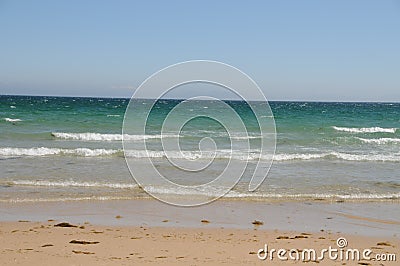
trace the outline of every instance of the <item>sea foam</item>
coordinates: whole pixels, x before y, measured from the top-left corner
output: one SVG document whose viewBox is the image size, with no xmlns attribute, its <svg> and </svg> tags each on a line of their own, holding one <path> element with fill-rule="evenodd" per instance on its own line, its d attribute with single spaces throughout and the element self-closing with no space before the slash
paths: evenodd
<svg viewBox="0 0 400 266">
<path fill-rule="evenodd" d="M 272 154 L 261 154 L 253 151 L 249 152 L 225 150 L 209 151 L 202 152 L 196 151 L 169 151 L 169 152 L 149 150 L 125 150 L 125 156 L 128 158 L 164 158 L 188 160 L 202 160 L 225 159 L 257 161 L 271 160 Z M 390 162 L 400 162 L 400 153 L 380 154 L 355 154 L 333 151 L 322 153 L 280 153 L 274 155 L 274 161 L 280 162 L 289 161 L 328 160 L 363 161 Z M 41 147 L 33 148 L 0 148 L 0 156 L 55 156 L 59 155 L 72 156 L 93 157 L 112 156 L 123 156 L 124 151 L 121 149 L 100 149 L 78 148 L 74 149 L 52 148 Z"/>
<path fill-rule="evenodd" d="M 155 139 L 159 139 L 167 137 L 175 137 L 178 135 L 170 135 L 166 134 L 162 135 L 144 135 L 112 134 L 90 133 L 91 132 L 85 133 L 70 133 L 58 132 L 54 132 L 50 134 L 56 138 L 68 140 L 91 141 L 114 141 L 131 140 L 135 141 L 136 140 Z"/>
<path fill-rule="evenodd" d="M 382 145 L 380 144 L 396 143 L 400 143 L 400 138 L 382 138 L 372 139 L 360 138 L 356 138 L 365 143 L 370 143 L 377 144 Z"/>
<path fill-rule="evenodd" d="M 50 148 L 43 147 L 27 148 L 12 148 L 8 147 L 6 148 L 0 148 L 0 156 L 37 156 L 60 155 L 72 155 L 88 157 L 99 156 L 111 155 L 116 154 L 119 150 L 105 149 L 94 149 L 82 148 L 72 149 Z"/>
<path fill-rule="evenodd" d="M 139 186 L 136 184 L 110 183 L 90 182 L 88 182 L 66 181 L 55 181 L 33 180 L 16 180 L 14 181 L 8 182 L 8 184 L 15 185 L 36 186 L 59 187 L 102 187 L 109 188 L 130 189 L 136 188 Z"/>
<path fill-rule="evenodd" d="M 13 122 L 20 122 L 23 120 L 19 119 L 5 118 L 3 119 L 7 122 L 15 123 Z"/>
<path fill-rule="evenodd" d="M 333 126 L 332 128 L 338 131 L 353 133 L 395 133 L 397 130 L 397 128 L 385 128 L 377 127 L 359 128 L 355 128 L 341 127 Z"/>
</svg>

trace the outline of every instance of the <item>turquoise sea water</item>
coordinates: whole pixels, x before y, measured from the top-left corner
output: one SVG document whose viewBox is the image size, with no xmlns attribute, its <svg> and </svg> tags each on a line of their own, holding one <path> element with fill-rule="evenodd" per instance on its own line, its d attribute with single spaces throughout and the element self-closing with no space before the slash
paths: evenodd
<svg viewBox="0 0 400 266">
<path fill-rule="evenodd" d="M 131 177 L 124 159 L 121 130 L 125 112 L 129 99 L 44 97 L 14 96 L 0 96 L 0 202 L 30 201 L 52 201 L 96 199 L 103 200 L 126 198 L 148 197 Z M 267 178 L 257 191 L 252 193 L 247 190 L 250 175 L 246 171 L 240 182 L 225 198 L 241 198 L 249 200 L 283 200 L 312 199 L 355 200 L 359 201 L 382 200 L 400 201 L 400 103 L 330 103 L 308 102 L 270 102 L 276 124 L 277 144 L 273 165 Z M 183 153 L 176 151 L 175 157 L 179 160 L 201 158 L 198 142 L 205 137 L 213 138 L 217 146 L 215 175 L 223 168 L 229 158 L 239 161 L 249 159 L 250 167 L 253 161 L 267 159 L 256 153 L 260 140 L 260 133 L 253 115 L 245 102 L 226 102 L 239 114 L 245 123 L 251 147 L 250 154 L 240 149 L 230 150 L 231 138 L 243 138 L 243 132 L 226 132 L 221 124 L 206 118 L 198 118 L 185 125 L 180 132 L 164 136 L 169 138 L 180 137 Z M 175 100 L 160 100 L 149 117 L 146 134 L 125 134 L 124 139 L 130 143 L 126 156 L 139 162 L 148 157 L 152 158 L 161 171 L 169 172 L 171 167 L 163 154 L 160 131 L 162 123 L 169 111 L 181 101 Z M 171 172 L 175 181 L 190 184 L 207 182 L 213 175 L 208 172 L 191 179 L 184 173 Z M 199 107 L 206 108 L 213 105 L 213 101 L 194 101 L 187 112 Z M 179 192 L 160 187 L 151 187 L 153 191 L 179 196 Z M 149 151 L 142 150 L 139 144 L 145 139 Z M 210 196 L 219 191 L 197 191 Z M 138 104 L 147 104 L 146 100 L 138 100 Z M 137 115 L 142 115 L 139 107 Z"/>
</svg>

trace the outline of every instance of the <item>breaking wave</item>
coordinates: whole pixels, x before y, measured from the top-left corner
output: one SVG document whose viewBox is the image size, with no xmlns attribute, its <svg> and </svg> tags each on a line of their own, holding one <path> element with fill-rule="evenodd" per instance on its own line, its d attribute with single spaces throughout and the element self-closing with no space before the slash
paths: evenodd
<svg viewBox="0 0 400 266">
<path fill-rule="evenodd" d="M 0 148 L 0 156 L 6 157 L 13 156 L 55 156 L 57 155 L 89 157 L 114 156 L 118 156 L 122 157 L 124 153 L 122 149 L 99 149 L 79 148 L 73 149 L 51 148 L 42 147 L 34 148 L 11 148 Z M 389 162 L 400 162 L 400 153 L 382 154 L 355 154 L 339 152 L 327 152 L 325 153 L 283 153 L 274 155 L 274 161 L 280 162 L 283 161 L 297 161 L 320 160 L 324 159 L 327 160 L 332 159 L 350 161 L 366 161 Z M 219 150 L 215 152 L 183 151 L 172 151 L 168 152 L 168 157 L 175 159 L 197 160 L 200 159 L 223 159 L 246 160 L 254 161 L 259 160 L 270 160 L 272 155 L 264 154 L 260 154 L 254 151 L 248 153 L 240 151 L 223 150 Z M 167 158 L 165 151 L 144 150 L 125 150 L 125 156 L 128 158 Z"/>
<path fill-rule="evenodd" d="M 366 143 L 372 143 L 382 145 L 382 144 L 395 143 L 400 143 L 400 138 L 383 138 L 373 139 L 357 138 L 358 139 L 363 142 Z"/>
<path fill-rule="evenodd" d="M 21 122 L 23 120 L 19 119 L 5 118 L 3 119 L 7 122 L 13 123 L 17 122 Z"/>
<path fill-rule="evenodd" d="M 137 141 L 151 139 L 155 139 L 179 137 L 179 135 L 173 134 L 166 134 L 160 135 L 162 134 L 152 135 L 144 135 L 112 134 L 90 133 L 91 132 L 85 133 L 70 133 L 58 132 L 54 132 L 50 134 L 57 139 L 71 140 L 84 141 L 123 141 L 121 140 L 130 141 Z M 234 135 L 229 138 L 242 140 L 249 139 L 258 139 L 262 136 L 247 136 L 242 134 Z M 218 135 L 218 134 L 214 137 L 225 137 L 225 135 Z"/>
<path fill-rule="evenodd" d="M 385 128 L 377 127 L 359 128 L 355 128 L 341 127 L 333 126 L 332 128 L 338 131 L 354 133 L 395 133 L 397 130 L 397 128 Z"/>
<path fill-rule="evenodd" d="M 330 153 L 308 154 L 279 154 L 275 155 L 274 160 L 277 161 L 303 160 L 324 159 L 338 159 L 348 161 L 366 161 L 389 162 L 400 162 L 400 154 L 354 154 L 338 152 L 328 152 Z"/>
<path fill-rule="evenodd" d="M 159 139 L 169 137 L 178 137 L 178 135 L 170 135 L 166 134 L 162 135 L 130 135 L 124 134 L 126 135 L 118 134 L 112 134 L 90 133 L 62 133 L 54 132 L 50 134 L 56 138 L 68 140 L 91 141 L 114 141 L 131 140 L 135 141 L 136 140 L 155 139 Z"/>
<path fill-rule="evenodd" d="M 12 148 L 6 147 L 8 148 L 0 148 L 0 156 L 37 156 L 60 155 L 72 155 L 88 157 L 99 156 L 107 156 L 115 154 L 119 152 L 118 150 L 104 149 L 94 149 L 82 148 L 72 149 L 50 148 L 43 147 L 33 148 Z"/>
</svg>

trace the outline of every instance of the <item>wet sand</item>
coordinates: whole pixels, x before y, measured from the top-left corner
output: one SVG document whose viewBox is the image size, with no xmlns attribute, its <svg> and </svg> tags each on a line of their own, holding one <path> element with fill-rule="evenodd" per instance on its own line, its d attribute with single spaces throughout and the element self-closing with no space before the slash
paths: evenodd
<svg viewBox="0 0 400 266">
<path fill-rule="evenodd" d="M 370 236 L 380 236 L 399 237 L 400 218 L 399 203 L 381 202 L 366 202 L 360 203 L 350 202 L 340 203 L 324 201 L 294 202 L 266 202 L 221 200 L 199 207 L 177 207 L 165 204 L 156 200 L 140 199 L 142 200 L 86 201 L 11 203 L 0 203 L 0 221 L 16 221 L 20 220 L 41 221 L 47 221 L 48 219 L 63 220 L 75 223 L 81 223 L 85 221 L 98 225 L 125 226 L 174 227 L 199 227 L 199 220 L 206 219 L 212 221 L 208 226 L 216 228 L 253 229 L 250 221 L 259 220 L 265 221 L 260 229 L 269 230 L 301 231 L 318 232 L 322 230 L 350 234 Z M 118 214 L 124 219 L 114 219 Z M 170 223 L 162 223 L 167 219 Z"/>
</svg>

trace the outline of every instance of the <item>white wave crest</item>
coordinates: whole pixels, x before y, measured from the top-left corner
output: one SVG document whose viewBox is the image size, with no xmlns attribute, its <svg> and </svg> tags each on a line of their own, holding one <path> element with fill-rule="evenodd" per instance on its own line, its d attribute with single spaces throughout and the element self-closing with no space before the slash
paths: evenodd
<svg viewBox="0 0 400 266">
<path fill-rule="evenodd" d="M 258 153 L 251 152 L 247 153 L 243 151 L 219 150 L 214 152 L 212 151 L 205 151 L 201 152 L 195 151 L 170 151 L 167 153 L 163 151 L 141 150 L 126 150 L 125 153 L 126 157 L 131 158 L 167 158 L 167 154 L 169 159 L 184 159 L 188 160 L 209 159 L 223 159 L 246 160 L 257 160 L 261 159 L 264 160 L 268 160 L 272 159 L 272 155 L 261 155 Z"/>
<path fill-rule="evenodd" d="M 326 152 L 328 153 L 288 154 L 274 154 L 274 161 L 280 162 L 281 161 L 292 161 L 297 160 L 302 161 L 307 160 L 330 159 L 337 159 L 349 161 L 367 161 L 390 162 L 400 162 L 400 154 L 391 154 L 387 155 L 383 154 L 353 154 L 337 152 Z M 181 152 L 177 151 L 168 153 L 169 158 L 176 159 L 187 159 L 191 160 L 204 159 L 223 159 L 246 160 L 270 160 L 272 155 L 264 154 L 240 152 L 241 151 L 220 150 L 215 153 L 211 152 L 203 152 L 203 153 L 191 151 L 185 151 Z M 135 150 L 133 151 L 126 151 L 125 154 L 128 158 L 162 158 L 166 157 L 166 153 L 162 151 L 143 151 Z"/>
<path fill-rule="evenodd" d="M 167 137 L 177 137 L 177 135 L 132 135 L 124 134 L 126 135 L 118 134 L 113 134 L 87 133 L 71 133 L 55 132 L 50 134 L 53 135 L 51 136 L 61 139 L 69 140 L 90 141 L 115 141 L 130 140 L 135 141 L 149 139 L 159 139 Z"/>
<path fill-rule="evenodd" d="M 0 156 L 41 156 L 64 155 L 88 157 L 92 157 L 111 156 L 115 155 L 122 156 L 123 151 L 118 149 L 94 149 L 82 148 L 72 149 L 50 148 L 43 147 L 35 148 L 8 148 L 0 148 Z M 354 154 L 339 152 L 327 152 L 325 153 L 318 153 L 274 154 L 274 161 L 280 162 L 284 161 L 330 159 L 336 159 L 350 161 L 366 161 L 389 162 L 400 162 L 400 154 Z M 273 154 L 260 154 L 254 151 L 248 152 L 242 151 L 218 150 L 214 152 L 212 151 L 201 152 L 197 151 L 168 151 L 168 157 L 172 159 L 193 160 L 227 159 L 240 160 L 248 160 L 252 161 L 259 160 L 270 160 Z M 167 158 L 167 153 L 163 151 L 144 150 L 125 150 L 125 156 L 128 158 Z"/>
<path fill-rule="evenodd" d="M 373 139 L 357 138 L 358 139 L 363 142 L 366 143 L 372 143 L 382 145 L 382 144 L 395 143 L 400 143 L 400 139 L 398 138 L 383 138 Z"/>
<path fill-rule="evenodd" d="M 355 128 L 341 127 L 333 126 L 332 128 L 338 131 L 354 133 L 395 133 L 397 130 L 397 128 L 384 128 L 378 127 L 360 128 Z"/>
<path fill-rule="evenodd" d="M 274 159 L 276 161 L 281 161 L 298 160 L 307 160 L 318 159 L 326 157 L 330 154 L 328 153 L 323 153 L 321 154 L 275 154 Z"/>
<path fill-rule="evenodd" d="M 400 156 L 398 155 L 374 154 L 367 154 L 363 155 L 359 154 L 350 154 L 337 152 L 333 152 L 329 154 L 339 159 L 345 160 L 348 161 L 369 161 L 390 162 L 400 162 Z"/>
<path fill-rule="evenodd" d="M 49 148 L 44 147 L 30 148 L 12 148 L 8 147 L 6 148 L 0 148 L 0 156 L 36 156 L 59 155 L 74 155 L 79 156 L 90 157 L 97 156 L 112 155 L 120 151 L 118 150 L 96 149 L 81 148 L 73 149 Z"/>
<path fill-rule="evenodd" d="M 328 159 L 330 158 L 334 159 L 338 159 L 348 161 L 366 161 L 389 162 L 400 162 L 400 155 L 398 154 L 353 154 L 338 152 L 328 152 L 330 153 L 308 154 L 278 154 L 274 156 L 274 160 L 277 161 L 303 160 L 322 159 Z"/>
<path fill-rule="evenodd" d="M 19 119 L 5 118 L 3 119 L 7 122 L 15 123 L 13 122 L 20 122 L 23 120 Z"/>
</svg>

